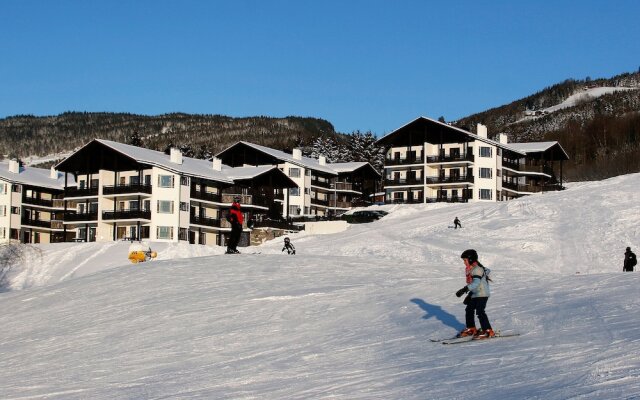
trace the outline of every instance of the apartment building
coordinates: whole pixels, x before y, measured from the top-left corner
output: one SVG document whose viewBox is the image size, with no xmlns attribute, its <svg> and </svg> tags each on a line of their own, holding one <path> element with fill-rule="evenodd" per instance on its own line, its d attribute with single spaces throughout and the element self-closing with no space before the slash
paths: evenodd
<svg viewBox="0 0 640 400">
<path fill-rule="evenodd" d="M 212 161 L 184 157 L 178 149 L 171 149 L 170 154 L 110 141 L 95 139 L 58 164 L 56 168 L 64 173 L 64 229 L 80 241 L 109 241 L 125 239 L 138 240 L 147 239 L 157 241 L 185 241 L 195 244 L 225 245 L 231 227 L 225 216 L 234 196 L 240 196 L 246 223 L 252 216 L 268 213 L 276 191 L 297 186 L 294 182 L 275 166 L 232 168 L 225 165 L 217 157 Z M 241 244 L 249 242 L 249 233 L 246 229 Z"/>
<path fill-rule="evenodd" d="M 562 189 L 562 162 L 569 158 L 558 142 L 518 143 L 508 143 L 507 134 L 498 134 L 497 140 L 489 139 L 486 127 L 478 123 L 476 134 L 426 117 L 419 117 L 378 140 L 377 144 L 387 147 L 384 170 L 385 202 L 392 203 L 464 202 L 473 201 L 502 201 L 534 193 Z"/>
<path fill-rule="evenodd" d="M 0 242 L 18 241 L 25 243 L 43 243 L 62 242 L 66 240 L 63 222 L 64 202 L 63 204 L 64 184 L 63 175 L 54 169 L 44 169 L 21 166 L 17 160 L 11 160 L 7 162 L 0 162 Z M 75 182 L 70 180 L 68 185 L 73 186 Z"/>
<path fill-rule="evenodd" d="M 277 192 L 276 201 L 281 205 L 279 212 L 274 216 L 293 217 L 319 217 L 340 215 L 355 205 L 360 204 L 368 199 L 370 194 L 375 192 L 376 182 L 380 179 L 380 175 L 368 162 L 352 163 L 328 163 L 323 155 L 316 159 L 303 156 L 301 149 L 294 149 L 291 154 L 264 146 L 242 141 L 224 150 L 217 155 L 225 164 L 236 167 L 251 165 L 256 166 L 275 165 L 298 185 L 294 188 L 285 189 Z"/>
</svg>

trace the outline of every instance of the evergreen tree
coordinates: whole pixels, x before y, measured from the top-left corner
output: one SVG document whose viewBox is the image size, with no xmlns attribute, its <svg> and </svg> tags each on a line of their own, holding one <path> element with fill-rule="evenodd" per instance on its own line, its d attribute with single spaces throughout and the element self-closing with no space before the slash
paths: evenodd
<svg viewBox="0 0 640 400">
<path fill-rule="evenodd" d="M 134 130 L 133 134 L 130 136 L 128 141 L 127 144 L 139 147 L 144 147 L 143 144 L 142 140 L 137 130 Z"/>
</svg>

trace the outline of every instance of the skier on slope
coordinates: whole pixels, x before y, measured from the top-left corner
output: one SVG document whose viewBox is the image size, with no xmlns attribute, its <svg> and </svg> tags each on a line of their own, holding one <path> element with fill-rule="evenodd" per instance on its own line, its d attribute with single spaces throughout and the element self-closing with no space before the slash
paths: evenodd
<svg viewBox="0 0 640 400">
<path fill-rule="evenodd" d="M 456 296 L 460 297 L 465 293 L 470 292 L 464 301 L 466 305 L 465 313 L 466 327 L 456 336 L 460 337 L 473 336 L 474 339 L 484 339 L 494 337 L 495 335 L 485 311 L 486 305 L 490 295 L 489 280 L 488 276 L 491 271 L 482 265 L 478 260 L 478 255 L 476 251 L 472 249 L 468 249 L 461 254 L 465 267 L 466 283 L 468 284 L 456 292 Z M 476 314 L 481 326 L 481 330 L 476 330 L 474 313 Z"/>
<path fill-rule="evenodd" d="M 625 253 L 624 252 L 625 255 L 623 267 L 623 271 L 628 272 L 632 272 L 634 271 L 634 267 L 637 263 L 637 259 L 635 254 L 631 251 L 630 247 L 627 247 Z"/>
<path fill-rule="evenodd" d="M 462 226 L 460 222 L 460 221 L 457 216 L 456 216 L 454 220 L 454 229 L 457 229 L 458 225 L 461 229 L 462 227 Z"/>
<path fill-rule="evenodd" d="M 284 240 L 284 246 L 282 250 L 282 252 L 286 250 L 287 250 L 288 254 L 291 254 L 296 255 L 295 248 L 288 237 L 285 237 Z"/>
<path fill-rule="evenodd" d="M 240 205 L 241 197 L 239 196 L 235 196 L 228 215 L 229 221 L 231 224 L 231 230 L 228 242 L 226 254 L 237 254 L 241 253 L 237 250 L 237 246 L 240 240 L 240 237 L 242 233 L 243 217 Z"/>
</svg>

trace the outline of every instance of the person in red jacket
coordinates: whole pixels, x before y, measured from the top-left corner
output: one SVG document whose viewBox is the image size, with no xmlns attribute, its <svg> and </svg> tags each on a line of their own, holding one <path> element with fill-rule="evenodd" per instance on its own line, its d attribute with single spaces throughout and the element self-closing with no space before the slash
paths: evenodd
<svg viewBox="0 0 640 400">
<path fill-rule="evenodd" d="M 229 212 L 229 220 L 231 224 L 231 231 L 228 243 L 226 254 L 237 254 L 241 253 L 236 249 L 238 244 L 242 233 L 243 217 L 240 204 L 241 197 L 235 196 Z"/>
</svg>

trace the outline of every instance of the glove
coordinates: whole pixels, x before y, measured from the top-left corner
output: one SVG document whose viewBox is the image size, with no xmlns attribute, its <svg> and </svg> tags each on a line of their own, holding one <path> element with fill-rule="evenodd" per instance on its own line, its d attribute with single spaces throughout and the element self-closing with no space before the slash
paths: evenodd
<svg viewBox="0 0 640 400">
<path fill-rule="evenodd" d="M 464 287 L 456 292 L 456 296 L 459 297 L 460 297 L 464 294 L 469 290 L 467 286 Z"/>
</svg>

